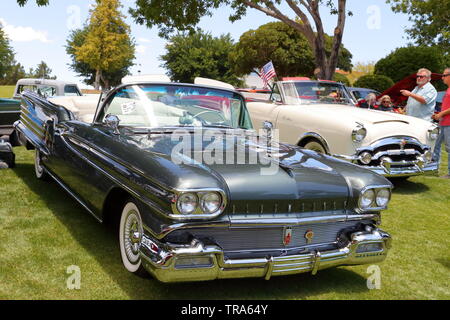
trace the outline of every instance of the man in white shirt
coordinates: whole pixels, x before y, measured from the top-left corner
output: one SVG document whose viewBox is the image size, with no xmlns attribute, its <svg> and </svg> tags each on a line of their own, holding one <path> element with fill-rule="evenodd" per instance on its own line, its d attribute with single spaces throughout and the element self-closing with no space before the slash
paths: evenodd
<svg viewBox="0 0 450 320">
<path fill-rule="evenodd" d="M 430 82 L 431 78 L 431 72 L 427 69 L 423 68 L 418 70 L 416 77 L 417 77 L 417 85 L 412 92 L 407 90 L 401 90 L 400 92 L 405 96 L 409 97 L 407 102 L 406 109 L 406 115 L 412 116 L 426 120 L 432 122 L 432 116 L 434 112 L 436 103 L 437 93 L 436 89 L 434 87 Z"/>
</svg>

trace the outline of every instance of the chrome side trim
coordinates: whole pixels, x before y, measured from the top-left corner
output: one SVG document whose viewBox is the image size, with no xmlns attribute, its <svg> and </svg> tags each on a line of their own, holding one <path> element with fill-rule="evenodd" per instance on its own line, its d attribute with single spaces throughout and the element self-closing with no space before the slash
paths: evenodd
<svg viewBox="0 0 450 320">
<path fill-rule="evenodd" d="M 122 187 L 126 191 L 150 207 L 151 209 L 160 214 L 167 217 L 167 213 L 164 210 L 147 198 L 138 193 L 134 190 L 114 177 L 106 171 L 101 167 L 96 164 L 91 160 L 82 155 L 79 151 L 72 146 L 67 141 L 64 136 L 60 136 L 64 142 L 65 141 L 66 145 L 69 149 L 87 162 L 97 170 L 99 171 L 107 177 L 118 186 Z M 89 152 L 92 152 L 96 150 L 87 149 L 86 150 L 87 146 L 81 143 L 77 143 L 74 139 L 70 139 L 70 137 L 67 137 L 70 141 L 75 144 Z M 102 154 L 95 154 L 99 156 Z"/>
</svg>

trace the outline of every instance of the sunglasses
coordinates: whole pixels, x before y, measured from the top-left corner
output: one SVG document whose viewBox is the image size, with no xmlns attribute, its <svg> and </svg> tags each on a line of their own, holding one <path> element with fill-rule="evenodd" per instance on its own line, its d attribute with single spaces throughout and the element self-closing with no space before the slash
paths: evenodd
<svg viewBox="0 0 450 320">
<path fill-rule="evenodd" d="M 416 78 L 427 78 L 427 76 L 423 75 L 417 75 Z"/>
<path fill-rule="evenodd" d="M 391 101 L 390 101 L 384 100 L 386 101 L 382 101 L 382 103 L 391 103 Z"/>
<path fill-rule="evenodd" d="M 440 77 L 444 78 L 448 76 L 450 76 L 450 74 L 442 74 L 442 76 Z"/>
</svg>

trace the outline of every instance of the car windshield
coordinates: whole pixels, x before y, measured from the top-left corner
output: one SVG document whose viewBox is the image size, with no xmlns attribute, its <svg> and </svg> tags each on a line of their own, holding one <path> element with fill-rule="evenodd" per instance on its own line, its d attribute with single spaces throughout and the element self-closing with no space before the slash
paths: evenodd
<svg viewBox="0 0 450 320">
<path fill-rule="evenodd" d="M 369 93 L 373 93 L 377 96 L 381 94 L 380 93 L 376 91 L 368 89 L 351 89 L 351 90 L 353 94 L 357 100 L 364 99 L 366 98 Z"/>
<path fill-rule="evenodd" d="M 341 104 L 353 105 L 352 101 L 345 90 L 344 86 L 338 83 L 330 82 L 285 82 L 281 84 L 287 104 L 312 104 L 316 103 Z"/>
<path fill-rule="evenodd" d="M 242 96 L 236 93 L 224 90 L 193 86 L 181 85 L 160 85 L 146 84 L 144 85 L 131 85 L 119 89 L 109 101 L 102 114 L 103 118 L 109 114 L 118 116 L 121 125 L 142 128 L 151 128 L 187 126 L 210 126 L 252 129 L 251 121 Z"/>
</svg>

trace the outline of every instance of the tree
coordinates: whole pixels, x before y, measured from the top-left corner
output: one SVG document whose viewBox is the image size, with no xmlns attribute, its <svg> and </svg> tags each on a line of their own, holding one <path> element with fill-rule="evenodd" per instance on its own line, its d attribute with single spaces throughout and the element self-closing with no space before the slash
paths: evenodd
<svg viewBox="0 0 450 320">
<path fill-rule="evenodd" d="M 436 47 L 427 47 L 421 46 L 417 47 L 413 46 L 409 46 L 396 49 L 384 58 L 378 61 L 375 65 L 375 74 L 389 76 L 395 83 L 406 77 L 416 72 L 420 68 L 426 68 L 433 72 L 441 72 L 445 67 L 445 58 L 442 54 L 442 51 Z"/>
<path fill-rule="evenodd" d="M 425 1 L 421 0 L 387 0 L 394 12 L 401 12 L 410 15 L 409 21 L 413 22 L 413 26 L 406 31 L 410 38 L 415 40 L 417 45 L 425 45 L 430 46 L 437 45 L 441 47 L 447 55 L 450 51 L 450 1 L 434 0 L 429 0 Z"/>
<path fill-rule="evenodd" d="M 365 75 L 361 77 L 353 84 L 354 87 L 367 88 L 368 88 L 382 92 L 394 85 L 394 82 L 389 77 L 381 75 Z"/>
<path fill-rule="evenodd" d="M 14 63 L 14 52 L 10 45 L 9 40 L 4 32 L 2 28 L 2 25 L 0 23 L 0 80 L 6 77 L 6 75 L 10 70 Z"/>
<path fill-rule="evenodd" d="M 274 0 L 194 0 L 136 0 L 136 9 L 129 9 L 137 24 L 145 24 L 149 27 L 158 26 L 161 35 L 167 37 L 175 30 L 193 30 L 203 16 L 212 16 L 212 11 L 223 5 L 230 5 L 234 12 L 230 17 L 231 22 L 237 20 L 246 14 L 248 9 L 258 10 L 273 18 L 277 19 L 301 33 L 306 38 L 314 53 L 317 77 L 330 80 L 335 72 L 341 47 L 347 12 L 346 7 L 346 0 Z M 331 55 L 327 55 L 324 27 L 319 9 L 326 6 L 333 15 L 338 15 L 331 48 Z M 290 18 L 287 12 L 280 11 L 279 6 L 283 1 L 298 18 Z"/>
<path fill-rule="evenodd" d="M 231 53 L 230 58 L 234 67 L 235 72 L 239 75 L 245 75 L 262 66 L 269 61 L 273 62 L 278 76 L 296 76 L 300 75 L 309 77 L 314 75 L 314 54 L 306 38 L 301 34 L 287 25 L 281 22 L 272 22 L 261 26 L 255 30 L 249 30 L 243 34 Z M 350 71 L 352 66 L 351 62 L 352 54 L 346 49 L 341 47 L 338 63 L 339 68 L 346 71 Z M 326 39 L 327 56 L 331 55 L 332 37 L 325 35 Z"/>
<path fill-rule="evenodd" d="M 15 85 L 19 79 L 25 78 L 28 76 L 23 66 L 19 63 L 14 62 L 13 66 L 12 66 L 3 79 L 0 79 L 0 85 Z"/>
<path fill-rule="evenodd" d="M 119 0 L 97 0 L 97 4 L 95 8 L 90 11 L 90 20 L 85 40 L 82 45 L 74 47 L 75 51 L 76 60 L 85 63 L 92 69 L 96 70 L 94 86 L 98 91 L 102 82 L 105 88 L 110 88 L 109 80 L 102 75 L 105 73 L 114 73 L 122 69 L 132 61 L 135 57 L 135 46 L 134 41 L 129 37 L 130 28 L 124 21 L 124 17 L 119 10 L 121 6 Z"/>
<path fill-rule="evenodd" d="M 89 31 L 87 24 L 81 29 L 73 30 L 67 39 L 66 52 L 71 58 L 72 61 L 69 67 L 80 76 L 84 78 L 82 81 L 88 85 L 93 85 L 95 81 L 96 70 L 90 67 L 87 63 L 77 60 L 76 52 L 75 48 L 80 47 L 85 43 L 86 37 Z M 102 77 L 107 82 L 109 86 L 115 86 L 120 84 L 122 78 L 129 74 L 129 69 L 133 64 L 133 60 L 131 57 L 123 66 L 122 68 L 114 72 L 103 71 Z M 101 87 L 107 87 L 107 84 L 100 81 Z"/>
<path fill-rule="evenodd" d="M 36 78 L 47 79 L 55 80 L 57 77 L 51 75 L 52 71 L 44 61 L 40 61 L 42 62 L 33 70 L 31 69 L 29 74 L 28 76 L 32 78 Z"/>
<path fill-rule="evenodd" d="M 204 77 L 211 78 L 229 83 L 239 87 L 242 83 L 234 73 L 233 69 L 229 61 L 229 55 L 234 45 L 233 41 L 229 34 L 218 37 L 213 37 L 210 33 L 206 33 L 199 29 L 192 33 L 182 33 L 171 37 L 169 42 L 166 46 L 167 52 L 159 58 L 165 63 L 162 66 L 168 70 L 168 74 L 174 81 L 187 82 L 192 82 L 195 77 Z"/>
</svg>

